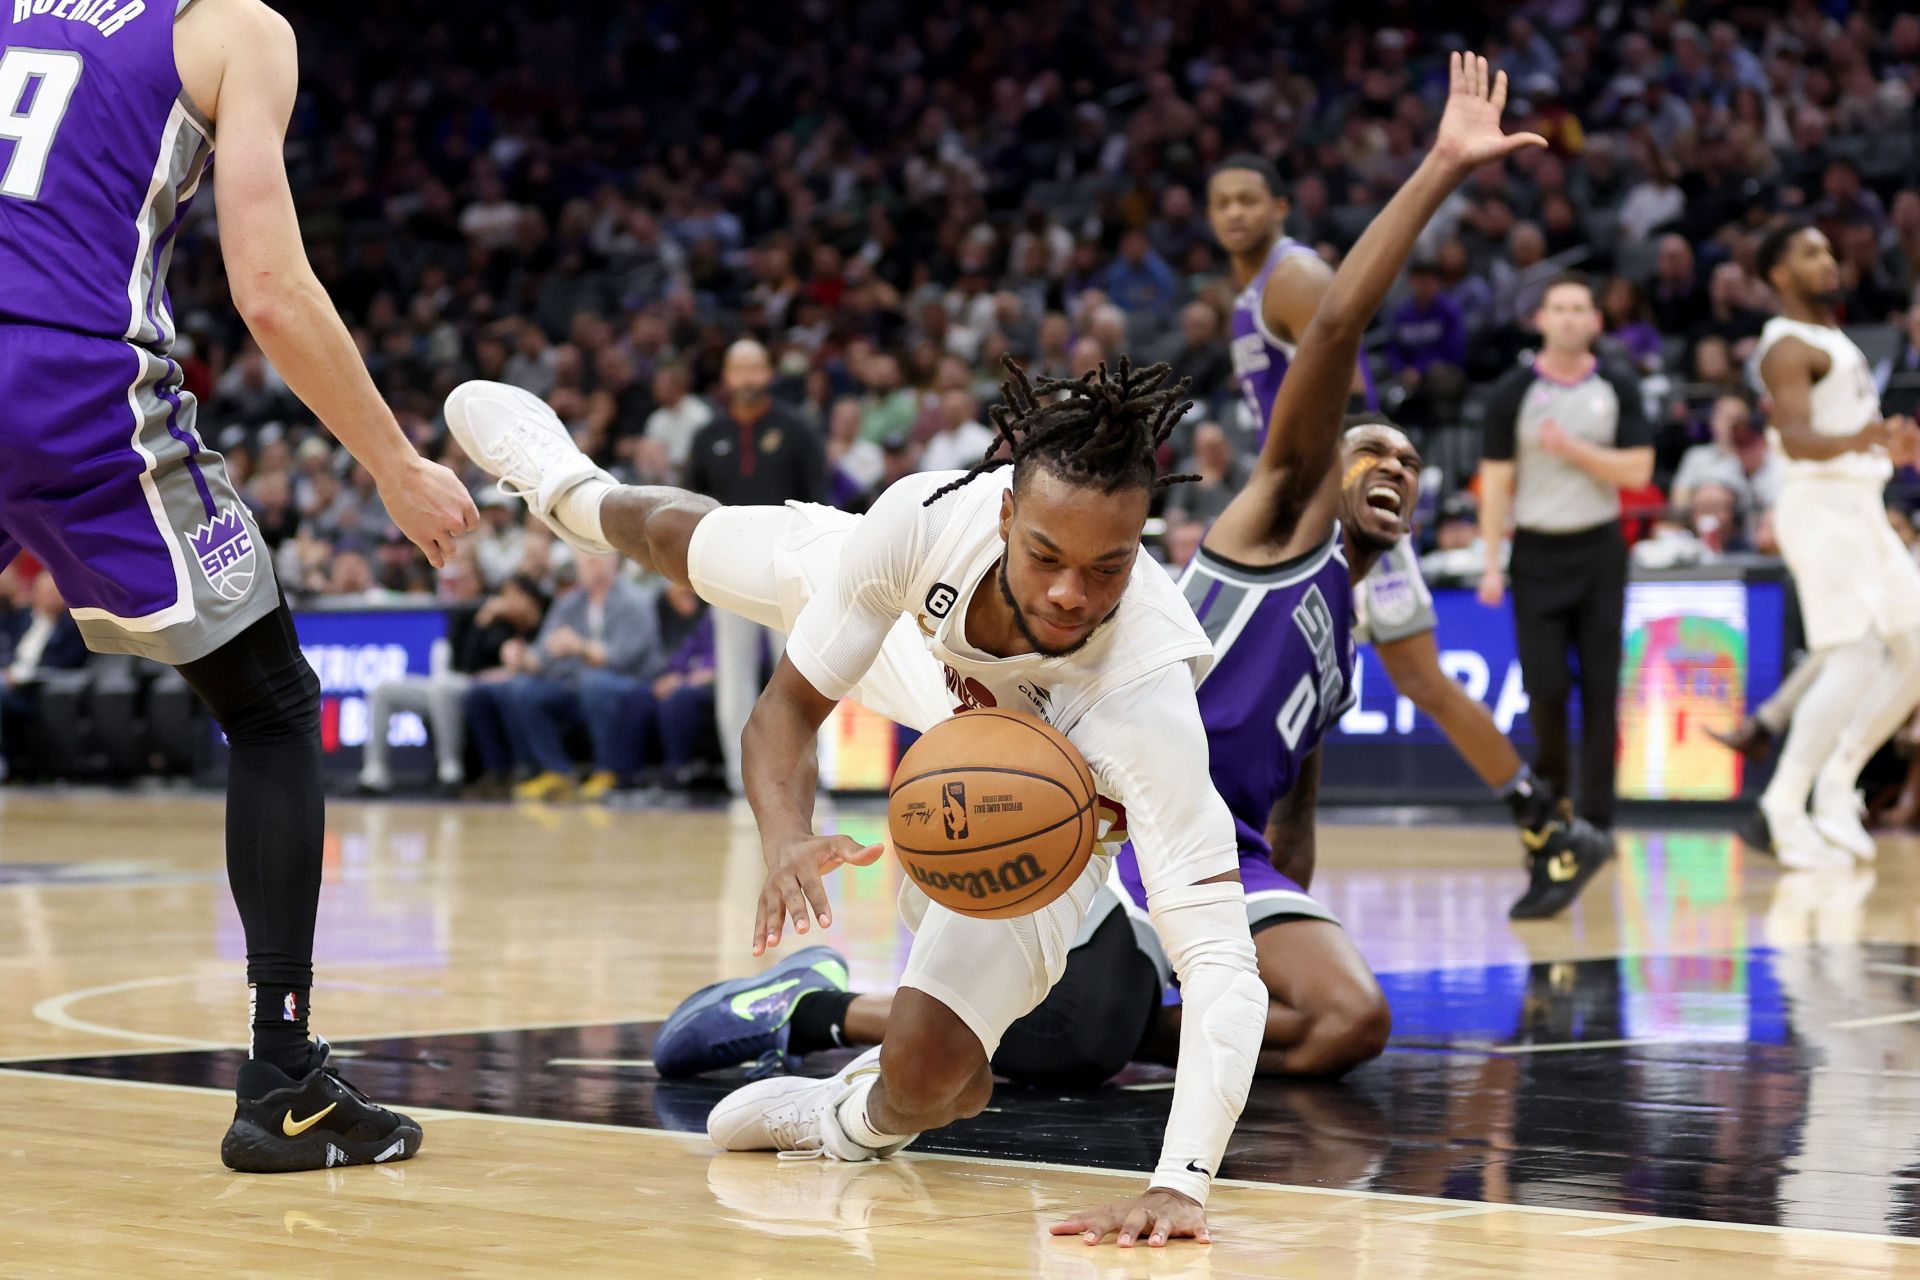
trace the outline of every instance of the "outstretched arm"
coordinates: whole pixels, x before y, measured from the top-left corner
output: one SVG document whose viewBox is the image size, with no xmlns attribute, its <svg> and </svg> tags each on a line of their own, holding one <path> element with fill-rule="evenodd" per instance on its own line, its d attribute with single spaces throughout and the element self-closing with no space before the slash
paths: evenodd
<svg viewBox="0 0 1920 1280">
<path fill-rule="evenodd" d="M 234 304 L 263 352 L 303 403 L 374 477 L 390 518 L 439 567 L 450 557 L 455 536 L 478 525 L 475 505 L 455 475 L 418 455 L 378 392 L 346 327 L 307 260 L 284 164 L 285 135 L 299 79 L 294 33 L 283 18 L 261 4 L 229 5 L 217 30 L 208 15 L 190 14 L 192 28 L 183 25 L 182 58 L 202 69 L 219 65 L 220 72 L 192 75 L 214 120 L 219 162 L 213 173 L 221 244 Z"/>
<path fill-rule="evenodd" d="M 1498 122 L 1508 94 L 1505 72 L 1491 78 L 1486 60 L 1471 53 L 1452 57 L 1450 94 L 1433 149 L 1354 246 L 1333 279 L 1284 379 L 1252 481 L 1217 523 L 1207 542 L 1223 554 L 1280 559 L 1309 549 L 1327 536 L 1338 491 L 1337 453 L 1346 400 L 1364 332 L 1405 263 L 1422 229 L 1442 202 L 1475 168 L 1546 140 L 1534 134 L 1504 135 Z"/>
</svg>

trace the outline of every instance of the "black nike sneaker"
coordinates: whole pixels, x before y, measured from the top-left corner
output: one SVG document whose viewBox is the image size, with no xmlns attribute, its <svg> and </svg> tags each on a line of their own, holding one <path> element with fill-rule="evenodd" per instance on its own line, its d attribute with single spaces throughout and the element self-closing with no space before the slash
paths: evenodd
<svg viewBox="0 0 1920 1280">
<path fill-rule="evenodd" d="M 1610 836 L 1584 819 L 1573 816 L 1563 808 L 1551 822 L 1535 831 L 1522 831 L 1522 841 L 1528 848 L 1529 887 L 1508 911 L 1511 919 L 1542 919 L 1554 917 L 1570 905 L 1585 886 L 1613 857 L 1615 850 Z"/>
<path fill-rule="evenodd" d="M 331 1048 L 325 1040 L 316 1036 L 308 1071 L 297 1080 L 267 1061 L 248 1060 L 238 1074 L 236 1115 L 221 1145 L 222 1162 L 233 1171 L 252 1173 L 284 1173 L 358 1164 L 389 1163 L 413 1157 L 420 1145 L 423 1132 L 414 1120 L 376 1105 L 325 1063 Z"/>
</svg>

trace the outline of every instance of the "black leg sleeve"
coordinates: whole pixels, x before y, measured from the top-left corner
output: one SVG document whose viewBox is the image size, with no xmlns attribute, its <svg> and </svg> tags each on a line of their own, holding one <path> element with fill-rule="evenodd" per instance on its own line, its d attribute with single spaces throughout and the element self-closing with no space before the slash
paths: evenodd
<svg viewBox="0 0 1920 1280">
<path fill-rule="evenodd" d="M 311 985 L 313 940 L 321 878 L 324 817 L 321 762 L 319 681 L 299 649 L 291 613 L 283 601 L 280 608 L 211 654 L 178 669 L 219 722 L 230 744 L 226 829 L 228 870 L 232 892 L 247 935 L 249 983 L 304 988 Z"/>
</svg>

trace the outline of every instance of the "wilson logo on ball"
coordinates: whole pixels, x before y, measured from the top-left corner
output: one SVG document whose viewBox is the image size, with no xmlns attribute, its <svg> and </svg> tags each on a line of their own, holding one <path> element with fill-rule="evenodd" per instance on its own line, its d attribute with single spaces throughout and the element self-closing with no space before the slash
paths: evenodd
<svg viewBox="0 0 1920 1280">
<path fill-rule="evenodd" d="M 969 835 L 969 827 L 965 782 L 951 781 L 945 785 L 943 799 L 943 816 L 946 837 L 950 840 L 966 839 Z"/>
<path fill-rule="evenodd" d="M 931 871 L 919 863 L 911 864 L 910 870 L 915 879 L 928 888 L 952 893 L 958 892 L 976 900 L 1013 892 L 1028 887 L 1041 879 L 1043 871 L 1037 859 L 1029 852 L 1002 863 L 998 867 L 959 872 Z"/>
</svg>

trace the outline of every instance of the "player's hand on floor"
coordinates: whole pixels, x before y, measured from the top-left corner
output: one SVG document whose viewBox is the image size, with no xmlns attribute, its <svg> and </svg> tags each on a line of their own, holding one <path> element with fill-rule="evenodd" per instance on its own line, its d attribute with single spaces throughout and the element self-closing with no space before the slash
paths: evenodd
<svg viewBox="0 0 1920 1280">
<path fill-rule="evenodd" d="M 1154 1189 L 1141 1195 L 1077 1214 L 1049 1227 L 1052 1235 L 1079 1235 L 1087 1245 L 1098 1245 L 1109 1235 L 1117 1232 L 1119 1247 L 1129 1248 L 1142 1239 L 1151 1247 L 1162 1247 L 1169 1239 L 1192 1238 L 1201 1243 L 1212 1242 L 1203 1206 L 1186 1196 L 1173 1191 Z"/>
<path fill-rule="evenodd" d="M 885 853 L 884 844 L 865 846 L 845 835 L 810 836 L 768 852 L 768 873 L 759 900 L 752 951 L 757 957 L 778 944 L 787 918 L 792 920 L 796 933 L 809 932 L 809 909 L 823 929 L 831 926 L 831 912 L 822 876 L 843 864 L 869 865 Z"/>
<path fill-rule="evenodd" d="M 435 568 L 443 567 L 453 554 L 455 537 L 478 527 L 479 517 L 473 499 L 457 476 L 448 467 L 416 457 L 403 468 L 380 480 L 379 494 L 390 518 L 407 538 L 418 546 Z"/>
</svg>

